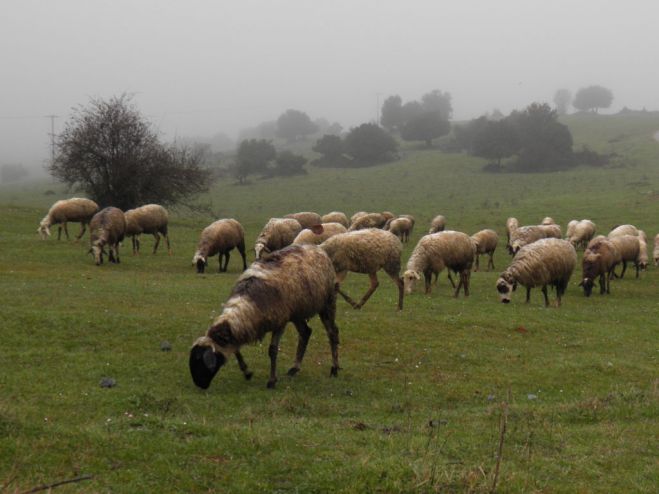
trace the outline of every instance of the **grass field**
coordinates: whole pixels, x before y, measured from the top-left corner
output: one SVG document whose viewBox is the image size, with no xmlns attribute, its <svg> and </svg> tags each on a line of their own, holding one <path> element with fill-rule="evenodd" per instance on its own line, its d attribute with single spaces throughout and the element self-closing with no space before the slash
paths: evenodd
<svg viewBox="0 0 659 494">
<path fill-rule="evenodd" d="M 296 335 L 290 327 L 284 336 L 279 359 L 280 380 L 275 391 L 265 389 L 268 372 L 267 341 L 243 350 L 255 377 L 246 383 L 234 362 L 228 363 L 205 393 L 194 387 L 187 368 L 189 347 L 221 309 L 240 270 L 239 254 L 234 253 L 227 274 L 218 274 L 215 258 L 206 274 L 197 275 L 190 263 L 199 233 L 213 218 L 183 211 L 173 212 L 170 227 L 174 255 L 150 255 L 151 239 L 143 238 L 141 257 L 131 257 L 129 243 L 123 244 L 121 265 L 94 266 L 86 242 L 41 241 L 35 231 L 53 200 L 72 195 L 55 183 L 32 183 L 0 186 L 0 492 L 16 492 L 88 474 L 94 477 L 57 488 L 64 492 L 490 492 L 501 447 L 497 492 L 655 492 L 659 483 L 659 269 L 613 282 L 610 296 L 585 298 L 577 285 L 581 268 L 574 274 L 561 308 L 545 308 L 538 289 L 527 306 L 519 290 L 510 305 L 500 304 L 493 284 L 510 259 L 501 247 L 495 257 L 496 271 L 473 273 L 471 297 L 453 299 L 444 274 L 431 297 L 417 292 L 405 299 L 405 310 L 397 314 L 395 286 L 382 274 L 380 287 L 360 312 L 339 300 L 337 322 L 341 331 L 341 371 L 336 379 L 329 378 L 331 361 L 327 339 L 317 318 L 302 370 L 295 378 L 282 375 L 294 358 Z M 602 169 L 582 168 L 558 174 L 481 174 L 482 161 L 464 156 L 407 148 L 399 162 L 362 170 L 311 170 L 307 176 L 259 181 L 244 187 L 221 182 L 203 199 L 220 217 L 234 217 L 245 225 L 250 247 L 267 218 L 301 210 L 330 211 L 385 210 L 416 215 L 418 227 L 403 254 L 404 263 L 434 214 L 445 214 L 450 228 L 471 233 L 486 226 L 496 228 L 505 242 L 504 219 L 515 215 L 522 224 L 535 224 L 548 214 L 564 225 L 572 218 L 591 218 L 603 234 L 616 224 L 634 223 L 653 237 L 659 230 L 659 144 L 651 138 L 659 128 L 659 117 L 574 116 L 567 120 L 578 144 L 621 155 L 620 166 Z M 344 286 L 355 297 L 367 290 L 367 276 L 351 274 Z M 111 389 L 98 386 L 104 376 L 117 380 Z M 169 353 L 160 350 L 163 340 L 172 344 Z"/>
</svg>

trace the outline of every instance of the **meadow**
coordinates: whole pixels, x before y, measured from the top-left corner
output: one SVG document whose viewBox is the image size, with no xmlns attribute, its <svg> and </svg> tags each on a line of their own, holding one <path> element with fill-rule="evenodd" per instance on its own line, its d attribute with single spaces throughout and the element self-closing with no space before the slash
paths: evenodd
<svg viewBox="0 0 659 494">
<path fill-rule="evenodd" d="M 470 297 L 454 299 L 444 273 L 430 297 L 418 291 L 406 298 L 404 311 L 396 312 L 396 288 L 382 272 L 378 289 L 363 309 L 356 311 L 339 298 L 337 316 L 341 340 L 339 378 L 329 378 L 331 361 L 327 339 L 317 317 L 309 323 L 314 330 L 300 374 L 292 378 L 283 374 L 295 357 L 296 333 L 290 326 L 282 339 L 277 389 L 265 389 L 268 374 L 267 339 L 242 351 L 255 376 L 246 382 L 234 361 L 225 365 L 206 392 L 195 388 L 188 373 L 188 349 L 219 312 L 241 270 L 240 255 L 233 251 L 228 273 L 219 274 L 215 257 L 203 276 L 190 265 L 200 230 L 214 219 L 210 214 L 172 210 L 170 227 L 173 255 L 151 255 L 152 238 L 143 237 L 141 256 L 131 256 L 129 241 L 121 249 L 121 264 L 96 267 L 88 252 L 88 233 L 81 242 L 38 239 L 37 225 L 54 200 L 74 195 L 57 183 L 33 182 L 0 186 L 0 492 L 23 492 L 41 485 L 91 475 L 86 479 L 57 488 L 57 492 L 491 492 L 655 492 L 659 481 L 659 323 L 659 267 L 612 282 L 611 295 L 585 298 L 579 286 L 581 267 L 576 268 L 561 307 L 545 308 L 538 288 L 527 305 L 519 289 L 510 305 L 499 304 L 494 281 L 510 260 L 505 250 L 505 220 L 509 215 L 531 225 L 550 215 L 564 227 L 570 219 L 591 218 L 603 234 L 616 224 L 633 223 L 653 237 L 659 230 L 659 144 L 652 137 L 659 127 L 657 114 L 633 116 L 571 116 L 567 120 L 578 146 L 619 154 L 614 166 L 538 174 L 484 174 L 482 159 L 405 146 L 397 163 L 357 170 L 311 169 L 308 175 L 255 181 L 244 187 L 223 180 L 199 200 L 220 217 L 235 217 L 245 226 L 250 247 L 267 218 L 297 211 L 390 211 L 415 215 L 418 224 L 402 255 L 404 264 L 433 215 L 445 214 L 449 228 L 472 233 L 483 228 L 495 228 L 501 237 L 493 272 L 472 273 Z M 367 290 L 367 276 L 350 274 L 344 287 L 353 297 Z M 116 387 L 101 388 L 101 379 L 114 378 Z M 170 343 L 172 351 L 161 351 L 162 342 Z"/>
</svg>

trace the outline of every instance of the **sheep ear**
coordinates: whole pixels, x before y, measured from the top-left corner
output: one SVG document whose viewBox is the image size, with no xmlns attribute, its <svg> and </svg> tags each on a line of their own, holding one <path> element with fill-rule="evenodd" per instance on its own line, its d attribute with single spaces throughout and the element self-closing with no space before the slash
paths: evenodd
<svg viewBox="0 0 659 494">
<path fill-rule="evenodd" d="M 313 233 L 317 235 L 321 235 L 324 231 L 324 227 L 320 224 L 316 224 L 318 225 L 314 225 L 310 228 Z"/>
<path fill-rule="evenodd" d="M 208 332 L 208 336 L 220 346 L 226 346 L 236 344 L 236 342 L 232 334 L 230 325 L 227 321 L 223 321 L 218 324 L 211 327 Z"/>
</svg>

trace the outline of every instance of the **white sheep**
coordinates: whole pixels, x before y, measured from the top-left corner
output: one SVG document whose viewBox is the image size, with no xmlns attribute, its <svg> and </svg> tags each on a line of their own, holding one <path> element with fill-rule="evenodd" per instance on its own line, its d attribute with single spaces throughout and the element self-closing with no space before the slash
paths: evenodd
<svg viewBox="0 0 659 494">
<path fill-rule="evenodd" d="M 346 227 L 339 223 L 333 222 L 335 223 L 325 223 L 304 229 L 295 237 L 293 244 L 310 244 L 319 245 L 332 236 L 342 233 L 346 233 L 347 231 Z"/>
<path fill-rule="evenodd" d="M 350 223 L 345 213 L 338 211 L 334 211 L 329 213 L 321 217 L 322 223 L 339 223 L 347 229 L 349 227 Z"/>
<path fill-rule="evenodd" d="M 620 262 L 621 257 L 614 244 L 607 238 L 603 236 L 599 236 L 590 241 L 584 253 L 582 261 L 582 281 L 579 285 L 583 287 L 586 298 L 591 295 L 595 280 L 599 277 L 600 294 L 610 293 L 610 281 L 616 265 Z"/>
<path fill-rule="evenodd" d="M 110 263 L 120 263 L 119 252 L 119 243 L 124 240 L 126 225 L 124 213 L 120 209 L 113 207 L 107 207 L 98 212 L 92 217 L 89 225 L 90 229 L 90 241 L 91 247 L 89 252 L 93 254 L 96 265 L 102 264 L 106 246 L 110 247 L 108 257 Z"/>
<path fill-rule="evenodd" d="M 627 268 L 627 263 L 630 262 L 634 264 L 636 271 L 636 278 L 639 278 L 639 271 L 640 267 L 638 261 L 641 238 L 637 235 L 632 235 L 627 234 L 623 235 L 616 235 L 609 238 L 620 254 L 623 267 L 619 278 L 623 278 Z"/>
<path fill-rule="evenodd" d="M 511 236 L 515 230 L 519 227 L 519 223 L 517 219 L 513 217 L 509 217 L 506 222 L 507 242 L 506 247 L 508 251 L 512 254 Z"/>
<path fill-rule="evenodd" d="M 198 273 L 203 273 L 208 263 L 208 258 L 218 254 L 219 268 L 219 272 L 226 272 L 230 257 L 230 253 L 235 247 L 239 252 L 243 261 L 243 270 L 246 270 L 246 260 L 244 230 L 241 224 L 236 219 L 221 219 L 214 222 L 208 226 L 201 232 L 196 251 L 192 259 L 192 264 L 196 266 Z M 225 261 L 223 266 L 223 257 Z"/>
<path fill-rule="evenodd" d="M 37 231 L 40 235 L 42 239 L 46 239 L 50 234 L 50 227 L 56 224 L 59 224 L 58 233 L 58 240 L 60 240 L 63 228 L 67 239 L 69 239 L 67 224 L 69 222 L 77 222 L 81 223 L 81 229 L 76 238 L 78 241 L 84 234 L 87 226 L 92 218 L 99 210 L 97 203 L 89 199 L 83 198 L 71 198 L 57 201 L 52 205 L 47 214 L 41 221 Z"/>
<path fill-rule="evenodd" d="M 570 278 L 577 262 L 577 255 L 573 246 L 567 241 L 559 239 L 548 238 L 538 240 L 521 248 L 514 258 L 511 264 L 500 276 L 496 283 L 496 287 L 502 303 L 510 303 L 512 291 L 514 291 L 518 283 L 526 287 L 526 303 L 530 301 L 530 292 L 533 287 L 541 286 L 545 302 L 545 307 L 549 305 L 547 290 L 548 285 L 556 287 L 557 303 L 560 307 L 562 296 L 565 292 Z"/>
<path fill-rule="evenodd" d="M 565 239 L 569 240 L 572 235 L 573 235 L 575 227 L 579 222 L 579 220 L 572 220 L 570 221 L 569 221 L 566 228 L 566 232 Z"/>
<path fill-rule="evenodd" d="M 446 218 L 442 215 L 437 215 L 432 219 L 428 233 L 431 234 L 446 230 L 445 229 L 446 225 Z"/>
<path fill-rule="evenodd" d="M 387 216 L 382 213 L 367 213 L 357 217 L 351 224 L 348 230 L 353 231 L 370 228 L 383 228 L 390 216 Z"/>
<path fill-rule="evenodd" d="M 409 237 L 413 229 L 414 224 L 414 220 L 409 217 L 402 216 L 388 221 L 384 228 L 385 230 L 389 231 L 398 237 L 401 241 L 405 242 L 409 241 Z"/>
<path fill-rule="evenodd" d="M 273 253 L 267 260 L 256 261 L 240 276 L 220 314 L 214 321 L 204 336 L 196 340 L 190 352 L 189 367 L 194 382 L 199 388 L 207 389 L 215 375 L 231 356 L 235 356 L 246 379 L 250 379 L 252 375 L 240 352 L 241 346 L 262 340 L 268 332 L 272 333 L 268 354 L 270 358 L 270 375 L 266 386 L 273 389 L 277 381 L 276 366 L 280 340 L 289 321 L 295 325 L 299 336 L 295 362 L 288 374 L 292 376 L 298 373 L 312 331 L 306 321 L 318 313 L 328 335 L 332 357 L 330 376 L 336 377 L 339 369 L 338 349 L 339 339 L 339 330 L 335 322 L 336 306 L 335 273 L 332 263 L 323 250 L 314 245 L 293 245 Z"/>
<path fill-rule="evenodd" d="M 257 260 L 275 251 L 283 248 L 293 243 L 295 237 L 299 234 L 302 229 L 302 225 L 297 220 L 290 218 L 271 218 L 262 229 L 257 238 L 255 244 L 255 252 Z"/>
<path fill-rule="evenodd" d="M 155 204 L 149 204 L 123 212 L 126 219 L 126 231 L 125 235 L 132 238 L 133 254 L 139 254 L 140 246 L 139 236 L 143 233 L 153 235 L 155 239 L 153 254 L 156 254 L 159 244 L 161 235 L 165 238 L 169 255 L 172 253 L 168 234 L 168 212 L 163 206 Z"/>
<path fill-rule="evenodd" d="M 628 235 L 639 236 L 639 231 L 634 225 L 628 224 L 624 224 L 613 228 L 608 235 L 609 239 L 617 236 Z"/>
<path fill-rule="evenodd" d="M 303 228 L 309 228 L 315 225 L 321 224 L 323 222 L 320 215 L 315 212 L 299 212 L 286 215 L 284 218 L 289 218 L 297 220 Z"/>
<path fill-rule="evenodd" d="M 648 247 L 645 235 L 643 231 L 639 230 L 639 253 L 636 262 L 638 266 L 639 270 L 646 271 L 649 263 Z"/>
<path fill-rule="evenodd" d="M 400 275 L 402 244 L 396 236 L 389 232 L 375 228 L 370 228 L 336 235 L 330 238 L 321 244 L 321 248 L 328 254 L 333 263 L 336 272 L 337 290 L 348 303 L 355 309 L 360 309 L 378 287 L 377 271 L 383 269 L 396 284 L 399 292 L 398 303 L 398 311 L 403 309 L 403 282 Z M 355 302 L 340 288 L 340 284 L 346 277 L 348 272 L 352 272 L 368 274 L 370 278 L 370 286 L 368 290 L 359 302 Z"/>
<path fill-rule="evenodd" d="M 566 237 L 567 240 L 576 248 L 580 246 L 586 247 L 590 241 L 595 236 L 596 226 L 591 220 L 583 219 L 574 223 L 571 221 L 568 225 L 568 231 Z"/>
<path fill-rule="evenodd" d="M 476 247 L 476 254 L 475 271 L 479 271 L 479 258 L 481 254 L 486 254 L 489 256 L 487 268 L 488 272 L 490 268 L 495 269 L 493 257 L 498 244 L 498 236 L 495 230 L 489 229 L 484 229 L 471 236 L 471 238 Z"/>
</svg>

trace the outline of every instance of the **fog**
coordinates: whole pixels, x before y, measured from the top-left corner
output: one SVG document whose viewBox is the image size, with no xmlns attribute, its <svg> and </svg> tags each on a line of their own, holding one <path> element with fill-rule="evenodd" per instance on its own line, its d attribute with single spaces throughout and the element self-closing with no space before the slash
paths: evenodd
<svg viewBox="0 0 659 494">
<path fill-rule="evenodd" d="M 659 38 L 655 32 L 659 16 L 659 3 L 651 1 L 614 2 L 605 0 L 551 1 L 516 0 L 447 2 L 411 0 L 313 2 L 308 0 L 259 1 L 75 0 L 3 0 L 0 21 L 0 56 L 2 83 L 0 94 L 0 163 L 18 163 L 41 167 L 50 154 L 50 120 L 44 116 L 55 114 L 55 132 L 62 129 L 74 106 L 88 103 L 90 97 L 107 97 L 127 93 L 167 140 L 225 133 L 234 139 L 240 129 L 275 119 L 289 107 L 304 111 L 313 119 L 323 117 L 346 128 L 376 119 L 378 106 L 388 95 L 399 94 L 405 101 L 417 99 L 435 88 L 451 93 L 455 120 L 471 119 L 496 108 L 506 113 L 535 101 L 551 102 L 557 88 L 574 91 L 594 83 L 612 89 L 614 102 L 608 113 L 624 108 L 659 110 Z"/>
</svg>

